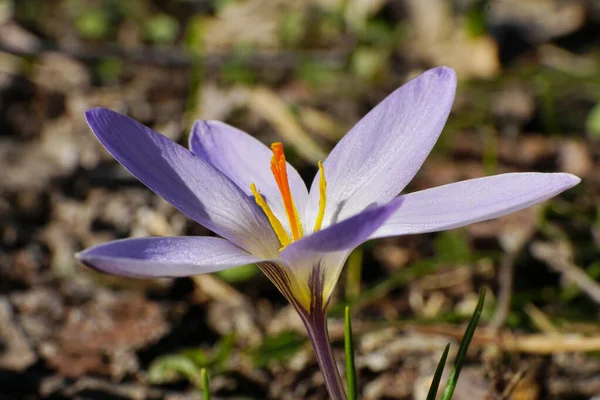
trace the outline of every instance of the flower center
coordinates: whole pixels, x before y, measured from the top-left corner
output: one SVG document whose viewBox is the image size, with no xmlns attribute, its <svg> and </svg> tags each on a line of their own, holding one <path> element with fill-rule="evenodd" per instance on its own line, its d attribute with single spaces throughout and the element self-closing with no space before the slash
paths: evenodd
<svg viewBox="0 0 600 400">
<path fill-rule="evenodd" d="M 270 146 L 273 153 L 271 161 L 271 171 L 277 184 L 281 197 L 291 232 L 291 237 L 281 223 L 257 189 L 254 183 L 251 183 L 250 188 L 257 204 L 259 205 L 267 217 L 283 248 L 292 242 L 299 239 L 304 236 L 304 231 L 303 226 L 291 193 L 287 171 L 287 165 L 282 144 L 277 141 Z M 322 164 L 318 162 L 320 176 L 319 187 L 320 196 L 319 205 L 319 210 L 313 231 L 320 231 L 324 216 L 326 203 L 326 183 L 324 171 Z"/>
</svg>

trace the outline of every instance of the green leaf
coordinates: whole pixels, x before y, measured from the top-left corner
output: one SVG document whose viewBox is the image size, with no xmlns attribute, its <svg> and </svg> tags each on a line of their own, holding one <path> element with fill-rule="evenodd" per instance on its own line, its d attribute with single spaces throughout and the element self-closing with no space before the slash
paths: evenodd
<svg viewBox="0 0 600 400">
<path fill-rule="evenodd" d="M 388 47 L 394 45 L 396 41 L 394 26 L 388 22 L 380 19 L 376 19 L 367 21 L 365 28 L 361 33 L 360 36 L 361 41 L 366 43 L 372 47 Z"/>
<path fill-rule="evenodd" d="M 193 382 L 199 375 L 200 370 L 194 362 L 184 355 L 166 355 L 159 358 L 152 362 L 148 372 L 148 379 L 150 383 L 157 384 L 170 383 L 182 379 L 186 379 Z"/>
<path fill-rule="evenodd" d="M 435 239 L 434 246 L 437 260 L 444 262 L 468 262 L 471 258 L 471 250 L 469 244 L 462 233 L 459 231 L 446 231 L 439 233 Z"/>
<path fill-rule="evenodd" d="M 172 44 L 176 39 L 180 29 L 178 20 L 173 16 L 166 14 L 157 14 L 159 15 L 152 16 L 145 26 L 146 32 L 145 32 L 148 39 L 157 44 Z"/>
<path fill-rule="evenodd" d="M 205 368 L 201 369 L 201 389 L 203 393 L 203 399 L 206 400 L 210 400 L 211 398 L 210 391 L 210 387 L 209 376 Z"/>
<path fill-rule="evenodd" d="M 219 366 L 223 366 L 227 361 L 230 357 L 232 353 L 235 346 L 235 335 L 231 334 L 221 337 L 221 339 L 217 344 L 215 352 L 212 357 L 211 364 L 215 364 Z"/>
<path fill-rule="evenodd" d="M 257 274 L 258 270 L 255 264 L 249 264 L 238 267 L 227 269 L 217 272 L 217 274 L 220 278 L 226 282 L 231 283 L 243 282 L 249 280 Z"/>
<path fill-rule="evenodd" d="M 241 60 L 232 60 L 222 66 L 219 72 L 220 76 L 224 83 L 229 84 L 233 84 L 252 85 L 256 83 L 258 79 L 255 72 L 251 69 Z"/>
<path fill-rule="evenodd" d="M 341 76 L 341 72 L 339 67 L 312 60 L 305 60 L 300 62 L 295 69 L 295 74 L 310 85 L 316 87 L 320 87 L 332 84 L 334 82 Z"/>
<path fill-rule="evenodd" d="M 203 349 L 197 348 L 190 349 L 186 349 L 181 351 L 181 355 L 192 361 L 197 368 L 203 368 L 211 364 L 211 358 Z"/>
<path fill-rule="evenodd" d="M 196 15 L 189 18 L 186 23 L 186 28 L 183 42 L 186 49 L 195 56 L 201 56 L 204 45 L 204 38 L 208 24 L 208 20 L 206 17 Z"/>
<path fill-rule="evenodd" d="M 226 363 L 229 359 L 235 345 L 235 335 L 227 335 L 222 338 L 211 350 L 207 351 L 197 348 L 183 350 L 180 354 L 168 355 L 160 357 L 153 361 L 149 369 L 148 377 L 150 382 L 158 384 L 173 382 L 182 379 L 186 379 L 198 388 L 202 388 L 203 383 L 202 370 L 207 367 L 217 371 L 217 373 L 223 371 Z"/>
<path fill-rule="evenodd" d="M 439 386 L 443 372 L 450 347 L 450 344 L 446 345 L 446 346 L 444 351 L 436 368 L 430 389 L 427 396 L 426 400 L 435 400 L 438 392 Z"/>
<path fill-rule="evenodd" d="M 236 0 L 213 0 L 212 3 L 213 6 L 218 13 L 221 12 L 228 7 L 233 6 L 239 1 Z"/>
<path fill-rule="evenodd" d="M 586 131 L 589 137 L 596 138 L 600 137 L 600 103 L 597 103 L 591 110 L 587 116 L 585 126 L 586 124 Z"/>
<path fill-rule="evenodd" d="M 443 393 L 440 400 L 450 400 L 452 397 L 463 365 L 467 350 L 476 328 L 482 312 L 485 298 L 485 288 L 480 291 L 478 302 L 474 312 L 468 324 L 464 335 L 460 345 L 454 365 L 450 373 Z"/>
<path fill-rule="evenodd" d="M 467 34 L 471 37 L 478 37 L 486 34 L 487 30 L 486 25 L 486 18 L 485 14 L 482 10 L 478 9 L 474 9 L 469 11 L 466 15 L 465 22 L 465 27 Z"/>
<path fill-rule="evenodd" d="M 350 308 L 346 305 L 345 312 L 344 337 L 346 371 L 346 375 L 348 390 L 348 400 L 357 400 L 357 384 L 355 364 L 351 322 L 350 315 Z"/>
<path fill-rule="evenodd" d="M 123 67 L 123 61 L 117 58 L 105 57 L 96 65 L 96 70 L 102 81 L 103 82 L 117 82 L 122 73 Z"/>
<path fill-rule="evenodd" d="M 386 76 L 390 53 L 387 49 L 375 48 L 371 46 L 360 46 L 353 51 L 351 62 L 352 69 L 355 75 L 362 79 L 369 80 L 376 80 Z"/>
<path fill-rule="evenodd" d="M 280 21 L 280 39 L 282 43 L 288 46 L 294 46 L 301 42 L 305 34 L 307 25 L 305 13 L 294 11 L 286 11 L 283 15 Z"/>
<path fill-rule="evenodd" d="M 107 35 L 110 29 L 110 23 L 108 14 L 101 10 L 90 10 L 82 13 L 75 22 L 75 25 L 80 34 L 85 38 L 92 39 L 100 39 Z"/>
<path fill-rule="evenodd" d="M 257 367 L 263 367 L 273 361 L 287 360 L 296 353 L 306 341 L 295 332 L 287 331 L 276 335 L 268 336 L 264 339 L 263 343 L 251 351 L 252 358 L 254 363 Z"/>
<path fill-rule="evenodd" d="M 363 247 L 359 246 L 351 252 L 348 258 L 346 269 L 346 283 L 345 294 L 346 300 L 351 301 L 355 300 L 360 294 L 363 254 Z"/>
</svg>

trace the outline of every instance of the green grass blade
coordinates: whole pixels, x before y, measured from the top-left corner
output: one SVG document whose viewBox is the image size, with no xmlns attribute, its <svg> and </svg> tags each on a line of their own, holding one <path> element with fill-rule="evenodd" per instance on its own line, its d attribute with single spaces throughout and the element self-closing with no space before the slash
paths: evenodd
<svg viewBox="0 0 600 400">
<path fill-rule="evenodd" d="M 442 376 L 448 354 L 450 348 L 450 344 L 446 345 L 446 346 L 444 351 L 436 368 L 432 382 L 426 400 L 435 400 L 436 398 L 439 386 Z"/>
<path fill-rule="evenodd" d="M 352 335 L 352 331 L 350 315 L 350 310 L 348 306 L 346 306 L 345 311 L 344 339 L 345 349 L 346 374 L 348 390 L 348 400 L 357 400 L 357 384 L 354 357 L 354 353 Z"/>
<path fill-rule="evenodd" d="M 469 322 L 459 348 L 454 365 L 449 375 L 447 382 L 440 400 L 450 400 L 454 392 L 463 364 L 466 353 L 481 315 L 484 303 L 485 295 L 485 288 L 480 291 L 478 302 L 474 312 Z"/>
<path fill-rule="evenodd" d="M 201 382 L 203 395 L 203 399 L 205 400 L 209 400 L 211 399 L 210 388 L 210 384 L 209 377 L 207 372 L 205 368 L 201 369 Z"/>
</svg>

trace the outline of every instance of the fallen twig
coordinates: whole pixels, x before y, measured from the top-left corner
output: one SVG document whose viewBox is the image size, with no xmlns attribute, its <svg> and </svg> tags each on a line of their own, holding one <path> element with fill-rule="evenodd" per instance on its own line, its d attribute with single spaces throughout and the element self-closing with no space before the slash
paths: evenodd
<svg viewBox="0 0 600 400">
<path fill-rule="evenodd" d="M 583 269 L 573 263 L 570 259 L 571 258 L 560 244 L 551 243 L 537 242 L 532 244 L 531 249 L 533 256 L 544 262 L 554 270 L 562 274 L 566 279 L 575 284 L 596 303 L 600 304 L 600 285 L 587 275 Z"/>
</svg>

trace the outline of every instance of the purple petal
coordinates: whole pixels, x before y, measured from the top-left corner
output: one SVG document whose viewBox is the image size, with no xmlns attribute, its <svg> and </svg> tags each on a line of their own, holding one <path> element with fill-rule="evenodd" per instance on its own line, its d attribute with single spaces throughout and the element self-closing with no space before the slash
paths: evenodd
<svg viewBox="0 0 600 400">
<path fill-rule="evenodd" d="M 431 232 L 450 229 L 502 216 L 525 208 L 548 199 L 579 183 L 580 179 L 574 175 L 563 173 L 511 173 L 463 181 L 405 195 L 398 197 L 404 200 L 400 208 L 370 237 L 373 238 Z"/>
<path fill-rule="evenodd" d="M 348 255 L 354 248 L 368 239 L 401 205 L 402 199 L 398 198 L 385 205 L 368 208 L 362 212 L 343 221 L 316 232 L 290 244 L 280 253 L 280 257 L 289 267 L 296 279 L 306 282 L 310 285 L 311 280 L 311 274 L 316 273 L 322 274 L 323 278 L 319 286 L 323 293 L 323 299 L 328 300 L 340 275 L 343 265 Z M 308 290 L 317 290 L 315 287 Z"/>
<path fill-rule="evenodd" d="M 208 273 L 257 262 L 259 260 L 228 241 L 223 239 L 212 237 L 149 237 L 118 240 L 87 249 L 76 256 L 85 266 L 110 274 L 134 277 L 180 277 Z"/>
<path fill-rule="evenodd" d="M 404 85 L 392 93 L 371 111 L 349 131 L 333 150 L 323 164 L 327 181 L 327 203 L 324 225 L 344 219 L 359 212 L 371 204 L 385 204 L 398 195 L 411 180 L 419 169 L 435 143 L 448 117 L 454 97 L 456 85 L 456 77 L 453 69 L 441 67 L 427 71 Z M 312 183 L 307 206 L 307 225 L 313 226 L 316 219 L 319 199 L 318 175 Z"/>
<path fill-rule="evenodd" d="M 225 175 L 203 160 L 195 156 L 188 150 L 130 118 L 106 109 L 96 108 L 86 112 L 87 122 L 101 143 L 119 162 L 148 187 L 192 219 L 243 248 L 260 256 L 273 256 L 277 254 L 279 243 L 267 220 L 251 198 L 247 196 Z"/>
<path fill-rule="evenodd" d="M 368 208 L 360 213 L 296 241 L 287 246 L 280 254 L 281 258 L 294 268 L 300 265 L 310 261 L 325 253 L 346 250 L 351 250 L 368 239 L 401 205 L 402 199 L 398 198 L 385 205 Z"/>
<path fill-rule="evenodd" d="M 270 169 L 270 164 L 273 154 L 271 150 L 255 138 L 240 130 L 224 123 L 216 121 L 195 121 L 190 138 L 190 149 L 197 156 L 207 161 L 225 174 L 243 190 L 247 195 L 251 196 L 250 186 L 253 182 L 269 204 L 272 210 L 283 224 L 288 224 L 280 192 Z M 294 167 L 287 163 L 287 169 L 290 187 L 298 211 L 303 218 L 308 191 L 304 182 Z"/>
</svg>

